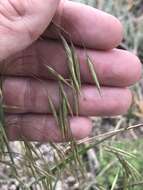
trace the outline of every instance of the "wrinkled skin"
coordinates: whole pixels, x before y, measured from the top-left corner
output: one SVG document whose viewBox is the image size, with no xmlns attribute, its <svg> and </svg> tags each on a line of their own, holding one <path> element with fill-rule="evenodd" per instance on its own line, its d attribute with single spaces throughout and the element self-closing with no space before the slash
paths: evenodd
<svg viewBox="0 0 143 190">
<path fill-rule="evenodd" d="M 57 142 L 61 141 L 61 136 L 50 110 L 48 103 L 48 96 L 50 95 L 57 108 L 59 104 L 58 93 L 58 85 L 51 76 L 47 74 L 47 71 L 43 65 L 48 64 L 65 77 L 68 75 L 66 59 L 63 48 L 57 40 L 57 36 L 55 33 L 55 26 L 50 24 L 52 20 L 70 34 L 80 60 L 81 77 L 83 83 L 82 92 L 79 98 L 79 107 L 80 116 L 76 117 L 70 118 L 70 127 L 75 138 L 79 139 L 87 136 L 91 133 L 92 125 L 89 116 L 109 116 L 122 114 L 126 113 L 132 102 L 132 96 L 128 87 L 138 81 L 141 75 L 141 65 L 139 59 L 134 55 L 126 51 L 117 49 L 116 48 L 121 42 L 123 35 L 123 29 L 121 23 L 114 17 L 91 7 L 68 1 L 52 0 L 26 0 L 22 1 L 16 0 L 1 0 L 0 3 L 0 61 L 0 72 L 5 76 L 3 82 L 3 88 L 4 102 L 7 106 L 5 118 L 7 134 L 10 140 L 22 140 L 23 137 L 29 140 L 35 140 L 43 142 L 51 140 Z M 87 67 L 85 57 L 85 53 L 82 44 L 86 46 L 88 53 L 94 62 L 97 74 L 101 85 L 102 98 L 101 98 L 93 82 Z M 45 40 L 37 40 L 42 34 L 49 37 Z M 68 88 L 67 93 L 72 104 L 73 102 L 70 91 Z M 42 81 L 32 78 L 33 74 L 44 81 Z M 10 109 L 13 107 L 17 107 L 17 109 Z"/>
</svg>

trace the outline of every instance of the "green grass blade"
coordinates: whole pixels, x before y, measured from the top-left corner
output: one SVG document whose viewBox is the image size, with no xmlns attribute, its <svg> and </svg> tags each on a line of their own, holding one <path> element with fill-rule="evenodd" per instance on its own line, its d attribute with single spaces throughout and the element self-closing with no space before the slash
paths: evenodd
<svg viewBox="0 0 143 190">
<path fill-rule="evenodd" d="M 73 43 L 71 43 L 71 53 L 72 51 L 73 62 L 75 70 L 76 77 L 79 85 L 79 88 L 81 88 L 81 76 L 80 67 L 80 63 L 77 55 L 74 47 Z"/>
<path fill-rule="evenodd" d="M 87 55 L 87 64 L 90 72 L 93 79 L 93 81 L 94 81 L 100 95 L 101 95 L 101 89 L 98 79 L 97 75 L 95 71 L 94 65 L 90 57 Z"/>
<path fill-rule="evenodd" d="M 110 151 L 114 153 L 120 154 L 122 156 L 132 158 L 136 158 L 136 156 L 128 152 L 118 148 L 109 146 L 107 145 L 102 145 L 104 146 L 106 151 Z"/>
<path fill-rule="evenodd" d="M 112 184 L 111 190 L 115 190 L 116 185 L 119 177 L 120 172 L 120 168 L 117 172 L 117 173 L 114 180 Z"/>
<path fill-rule="evenodd" d="M 45 65 L 45 66 L 51 74 L 52 74 L 60 81 L 61 81 L 68 86 L 71 87 L 70 83 L 68 83 L 66 79 L 63 79 L 65 78 L 61 76 L 63 75 L 61 75 L 57 72 L 51 67 L 47 65 Z"/>
<path fill-rule="evenodd" d="M 73 82 L 75 89 L 79 94 L 80 92 L 80 83 L 79 85 L 78 80 L 76 74 L 78 71 L 76 71 L 76 68 L 74 63 L 73 56 L 72 52 L 67 42 L 63 36 L 62 35 L 60 36 L 63 43 L 63 44 L 67 58 L 68 66 L 71 78 Z"/>
<path fill-rule="evenodd" d="M 53 115 L 56 122 L 57 126 L 59 126 L 59 120 L 57 112 L 54 104 L 50 96 L 48 96 L 49 105 L 51 110 L 52 114 Z"/>
<path fill-rule="evenodd" d="M 62 95 L 64 98 L 66 102 L 68 110 L 71 116 L 73 117 L 73 112 L 72 108 L 68 99 L 68 97 L 64 89 L 64 87 L 62 83 L 60 82 L 59 81 L 59 85 Z"/>
</svg>

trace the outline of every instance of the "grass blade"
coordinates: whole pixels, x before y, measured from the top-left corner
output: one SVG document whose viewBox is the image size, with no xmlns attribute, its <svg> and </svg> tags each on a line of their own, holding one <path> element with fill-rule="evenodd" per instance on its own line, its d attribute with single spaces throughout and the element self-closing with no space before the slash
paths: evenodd
<svg viewBox="0 0 143 190">
<path fill-rule="evenodd" d="M 56 122 L 57 126 L 59 126 L 59 120 L 55 106 L 53 102 L 52 101 L 51 97 L 49 95 L 48 98 L 49 104 L 52 114 L 53 115 Z"/>
<path fill-rule="evenodd" d="M 70 48 L 67 42 L 63 36 L 62 35 L 60 36 L 63 43 L 63 44 L 67 58 L 69 71 L 70 72 L 70 76 L 73 82 L 75 89 L 79 94 L 80 92 L 80 83 L 79 85 L 78 80 L 76 74 L 78 71 L 76 71 L 76 68 L 74 63 L 72 50 Z"/>
<path fill-rule="evenodd" d="M 75 50 L 73 43 L 71 41 L 71 49 L 73 61 L 74 66 L 75 70 L 76 77 L 80 88 L 81 88 L 81 76 L 80 67 L 80 63 Z"/>
<path fill-rule="evenodd" d="M 94 64 L 93 64 L 91 59 L 87 54 L 87 64 L 90 72 L 93 79 L 93 81 L 94 81 L 100 95 L 101 95 L 101 90 L 97 75 L 95 71 Z"/>
<path fill-rule="evenodd" d="M 52 74 L 60 81 L 61 81 L 68 86 L 71 87 L 70 83 L 68 82 L 66 82 L 68 81 L 61 76 L 63 75 L 61 75 L 57 72 L 51 67 L 47 65 L 45 65 L 45 66 L 51 74 Z"/>
<path fill-rule="evenodd" d="M 120 170 L 121 169 L 119 169 L 112 184 L 111 190 L 114 190 L 117 183 L 118 177 L 119 179 Z"/>
<path fill-rule="evenodd" d="M 62 95 L 64 98 L 66 102 L 68 110 L 71 116 L 73 116 L 73 113 L 72 108 L 68 99 L 66 92 L 65 92 L 63 84 L 60 82 L 59 81 L 59 85 Z"/>
</svg>

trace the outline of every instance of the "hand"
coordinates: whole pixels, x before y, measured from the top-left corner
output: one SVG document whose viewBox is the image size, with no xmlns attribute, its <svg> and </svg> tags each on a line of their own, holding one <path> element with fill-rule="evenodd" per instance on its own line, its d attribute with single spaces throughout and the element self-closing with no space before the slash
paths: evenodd
<svg viewBox="0 0 143 190">
<path fill-rule="evenodd" d="M 64 51 L 61 45 L 57 40 L 57 36 L 55 33 L 55 25 L 48 26 L 53 17 L 54 23 L 61 26 L 66 31 L 70 34 L 80 60 L 82 80 L 83 83 L 81 96 L 79 97 L 80 117 L 74 117 L 70 119 L 70 125 L 74 137 L 78 139 L 86 137 L 91 132 L 92 126 L 91 122 L 88 116 L 111 116 L 126 113 L 132 101 L 132 96 L 130 91 L 127 87 L 138 81 L 141 75 L 141 65 L 139 59 L 134 55 L 126 51 L 115 49 L 121 41 L 123 36 L 123 29 L 121 24 L 117 19 L 110 15 L 91 7 L 68 1 L 62 1 L 58 6 L 59 0 L 42 0 L 38 1 L 34 0 L 29 1 L 7 0 L 2 0 L 0 4 L 0 36 L 1 34 L 0 43 L 1 44 L 0 51 L 0 68 L 1 74 L 5 76 L 3 83 L 3 89 L 4 103 L 10 107 L 6 111 L 5 117 L 7 134 L 10 140 L 20 140 L 22 136 L 30 140 L 47 141 L 51 140 L 57 142 L 61 140 L 61 136 L 55 121 L 50 113 L 50 109 L 48 103 L 48 96 L 52 97 L 53 102 L 58 106 L 59 101 L 58 96 L 58 85 L 48 73 L 44 65 L 45 64 L 49 65 L 65 77 L 68 75 L 66 59 Z M 83 42 L 86 47 L 89 55 L 94 62 L 97 74 L 101 85 L 102 99 L 100 96 L 93 82 L 88 70 L 85 59 L 85 51 L 82 47 Z M 48 36 L 47 40 L 35 40 L 46 30 L 42 36 Z M 32 78 L 33 75 L 43 80 L 43 83 L 39 80 Z M 20 109 L 9 109 L 11 107 L 17 107 Z M 69 89 L 68 93 L 70 97 Z"/>
</svg>

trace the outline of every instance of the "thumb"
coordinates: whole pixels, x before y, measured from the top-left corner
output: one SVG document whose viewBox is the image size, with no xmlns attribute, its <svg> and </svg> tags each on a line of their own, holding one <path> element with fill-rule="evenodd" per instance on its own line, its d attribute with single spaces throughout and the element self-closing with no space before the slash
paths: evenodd
<svg viewBox="0 0 143 190">
<path fill-rule="evenodd" d="M 0 3 L 0 61 L 17 52 L 22 50 L 28 46 L 40 36 L 47 27 L 51 21 L 55 13 L 57 8 L 60 1 L 61 0 L 22 0 L 24 1 L 16 0 L 1 0 Z"/>
</svg>

